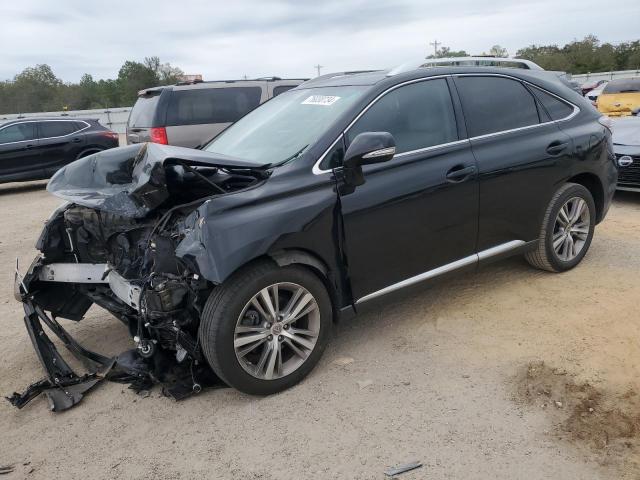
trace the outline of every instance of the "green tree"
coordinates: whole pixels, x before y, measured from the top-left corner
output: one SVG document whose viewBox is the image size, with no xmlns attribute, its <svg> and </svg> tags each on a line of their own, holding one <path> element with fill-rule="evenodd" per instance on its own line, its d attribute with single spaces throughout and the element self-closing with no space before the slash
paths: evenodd
<svg viewBox="0 0 640 480">
<path fill-rule="evenodd" d="M 138 91 L 146 88 L 155 86 L 159 83 L 154 71 L 143 63 L 131 61 L 125 61 L 118 74 L 118 87 L 120 94 L 120 102 L 130 106 L 136 101 Z"/>
<path fill-rule="evenodd" d="M 499 45 L 496 45 L 492 46 L 489 52 L 489 55 L 496 57 L 508 57 L 508 52 L 506 48 L 502 47 Z"/>
<path fill-rule="evenodd" d="M 437 58 L 460 57 L 465 57 L 470 55 L 466 51 L 462 50 L 456 51 L 452 51 L 449 47 L 443 46 L 438 50 L 437 54 L 433 55 L 433 54 L 426 57 L 430 59 Z"/>
</svg>

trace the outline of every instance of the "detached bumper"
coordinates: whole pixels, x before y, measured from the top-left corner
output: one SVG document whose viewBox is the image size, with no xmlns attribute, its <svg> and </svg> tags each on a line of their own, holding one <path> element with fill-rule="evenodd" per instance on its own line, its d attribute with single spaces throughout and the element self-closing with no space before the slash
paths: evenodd
<svg viewBox="0 0 640 480">
<path fill-rule="evenodd" d="M 104 380 L 126 383 L 135 391 L 150 389 L 155 382 L 163 385 L 165 394 L 179 400 L 201 391 L 203 387 L 226 387 L 204 363 L 198 361 L 178 363 L 174 358 L 159 350 L 153 359 L 142 358 L 136 349 L 129 350 L 115 357 L 108 357 L 84 348 L 58 323 L 54 316 L 47 313 L 38 301 L 50 300 L 47 289 L 66 285 L 67 294 L 76 284 L 108 284 L 114 294 L 134 310 L 139 310 L 140 289 L 104 265 L 84 264 L 44 264 L 42 258 L 38 256 L 23 279 L 17 271 L 13 289 L 16 299 L 23 303 L 25 325 L 34 348 L 45 372 L 44 378 L 32 384 L 22 393 L 15 392 L 6 399 L 17 408 L 21 408 L 42 393 L 46 395 L 52 411 L 57 412 L 69 409 L 81 401 L 85 393 Z M 78 375 L 62 356 L 43 328 L 43 324 L 58 337 L 69 352 L 83 364 L 88 372 Z M 62 303 L 66 306 L 74 302 L 75 292 Z M 70 313 L 83 315 L 86 308 Z M 31 289 L 34 284 L 38 288 Z"/>
<path fill-rule="evenodd" d="M 15 406 L 21 408 L 38 395 L 44 393 L 49 401 L 50 409 L 55 412 L 66 410 L 81 401 L 85 393 L 105 378 L 105 374 L 111 370 L 115 363 L 113 359 L 85 349 L 72 338 L 56 320 L 50 317 L 30 300 L 24 297 L 23 302 L 25 314 L 24 321 L 30 338 L 46 374 L 45 378 L 29 386 L 25 392 L 21 394 L 14 392 L 12 396 L 6 398 Z M 41 321 L 45 323 L 52 332 L 59 338 L 75 357 L 82 361 L 90 372 L 83 375 L 77 375 L 60 354 L 43 329 Z M 19 285 L 17 291 L 23 287 Z"/>
</svg>

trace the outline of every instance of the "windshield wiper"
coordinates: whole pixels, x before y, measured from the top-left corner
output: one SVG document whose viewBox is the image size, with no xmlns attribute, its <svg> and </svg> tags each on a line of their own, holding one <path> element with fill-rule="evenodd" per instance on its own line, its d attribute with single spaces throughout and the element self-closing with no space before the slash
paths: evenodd
<svg viewBox="0 0 640 480">
<path fill-rule="evenodd" d="M 270 164 L 269 167 L 275 167 L 283 165 L 293 160 L 301 155 L 309 146 L 309 144 L 307 144 L 295 153 L 284 160 L 277 163 Z"/>
</svg>

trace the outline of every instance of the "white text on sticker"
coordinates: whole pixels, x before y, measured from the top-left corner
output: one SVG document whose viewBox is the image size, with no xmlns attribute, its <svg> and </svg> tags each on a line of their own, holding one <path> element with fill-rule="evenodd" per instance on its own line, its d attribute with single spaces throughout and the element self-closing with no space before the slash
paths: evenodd
<svg viewBox="0 0 640 480">
<path fill-rule="evenodd" d="M 337 96 L 313 95 L 303 100 L 302 104 L 311 105 L 315 105 L 330 106 L 341 98 Z"/>
</svg>

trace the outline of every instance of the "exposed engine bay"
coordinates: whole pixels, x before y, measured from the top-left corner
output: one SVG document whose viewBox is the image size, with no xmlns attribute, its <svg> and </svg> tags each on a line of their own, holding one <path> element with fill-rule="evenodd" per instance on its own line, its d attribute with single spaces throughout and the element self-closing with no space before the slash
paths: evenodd
<svg viewBox="0 0 640 480">
<path fill-rule="evenodd" d="M 103 379 L 128 382 L 138 389 L 146 388 L 152 383 L 162 383 L 170 395 L 178 399 L 198 391 L 207 384 L 216 385 L 216 379 L 200 352 L 198 330 L 202 308 L 215 284 L 205 278 L 188 254 L 194 233 L 205 220 L 195 212 L 203 203 L 215 197 L 247 189 L 264 181 L 269 171 L 231 159 L 211 160 L 210 156 L 192 150 L 144 144 L 107 151 L 84 158 L 60 170 L 49 183 L 48 190 L 67 201 L 48 220 L 36 246 L 41 253 L 24 277 L 16 276 L 16 295 L 24 304 L 27 329 L 47 374 L 45 379 L 32 385 L 22 394 L 14 393 L 9 400 L 19 409 L 40 393 L 46 393 L 52 410 L 59 411 L 75 405 L 86 391 Z M 92 304 L 106 309 L 126 325 L 135 343 L 135 349 L 113 358 L 86 350 L 71 338 L 57 321 L 58 316 L 79 322 Z M 42 322 L 61 339 L 67 348 L 87 366 L 89 373 L 78 376 L 63 359 L 42 328 Z"/>
</svg>

